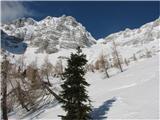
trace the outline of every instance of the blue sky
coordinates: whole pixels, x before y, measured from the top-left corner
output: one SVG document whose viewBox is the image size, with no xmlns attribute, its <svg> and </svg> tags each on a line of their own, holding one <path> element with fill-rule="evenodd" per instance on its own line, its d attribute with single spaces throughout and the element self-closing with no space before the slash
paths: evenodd
<svg viewBox="0 0 160 120">
<path fill-rule="evenodd" d="M 20 15 L 16 13 L 16 17 L 27 16 L 33 17 L 34 19 L 39 20 L 43 19 L 47 16 L 56 16 L 58 17 L 64 14 L 69 15 L 75 17 L 77 21 L 83 24 L 86 28 L 96 39 L 104 37 L 114 32 L 117 32 L 126 28 L 130 28 L 131 29 L 139 27 L 144 24 L 148 22 L 150 22 L 156 19 L 160 16 L 159 13 L 159 8 L 160 2 L 152 1 L 140 1 L 142 2 L 136 1 L 123 1 L 125 2 L 119 1 L 91 1 L 78 1 L 70 1 L 72 2 L 64 1 L 66 2 L 60 1 L 59 2 L 53 1 L 40 1 L 38 2 L 18 2 L 22 5 L 20 6 L 24 8 L 23 10 L 17 10 L 22 12 L 23 11 L 22 15 Z M 14 11 L 13 9 L 16 9 L 16 6 L 12 9 L 7 11 Z M 10 6 L 8 9 L 11 8 Z"/>
</svg>

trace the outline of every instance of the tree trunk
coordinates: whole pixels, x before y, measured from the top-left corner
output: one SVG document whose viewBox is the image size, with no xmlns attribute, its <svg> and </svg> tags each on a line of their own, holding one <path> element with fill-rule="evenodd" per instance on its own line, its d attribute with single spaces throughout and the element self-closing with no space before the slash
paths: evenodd
<svg viewBox="0 0 160 120">
<path fill-rule="evenodd" d="M 1 103 L 2 116 L 2 120 L 8 120 L 7 111 L 7 75 L 9 62 L 6 60 L 5 59 L 2 63 L 2 68 L 1 66 L 2 70 L 2 73 L 1 71 L 2 76 L 0 77 L 2 78 L 1 81 L 2 79 L 1 84 L 1 96 L 2 94 Z"/>
<path fill-rule="evenodd" d="M 49 80 L 49 75 L 47 73 L 46 78 L 47 76 L 48 85 L 51 87 L 52 86 Z"/>
<path fill-rule="evenodd" d="M 109 74 L 108 73 L 107 68 L 105 68 L 105 72 L 108 78 L 109 78 Z"/>
<path fill-rule="evenodd" d="M 123 72 L 121 64 L 119 58 L 117 58 L 118 60 L 118 64 L 121 71 L 122 72 Z"/>
<path fill-rule="evenodd" d="M 120 62 L 119 57 L 117 50 L 115 41 L 113 39 L 114 50 L 117 60 L 119 68 L 120 68 L 121 72 L 123 72 L 122 67 Z"/>
<path fill-rule="evenodd" d="M 29 110 L 27 106 L 26 104 L 25 106 L 25 102 L 23 97 L 21 88 L 19 83 L 18 82 L 17 92 L 17 96 L 20 103 L 22 107 L 23 108 L 25 108 L 28 112 Z"/>
<path fill-rule="evenodd" d="M 42 85 L 46 90 L 47 88 L 47 92 L 48 91 L 59 101 L 66 101 L 64 100 L 54 92 L 45 84 L 43 82 Z"/>
</svg>

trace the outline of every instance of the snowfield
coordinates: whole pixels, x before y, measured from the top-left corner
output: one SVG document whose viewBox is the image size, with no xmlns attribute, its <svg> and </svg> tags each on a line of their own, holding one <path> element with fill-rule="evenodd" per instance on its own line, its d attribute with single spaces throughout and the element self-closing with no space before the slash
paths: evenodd
<svg viewBox="0 0 160 120">
<path fill-rule="evenodd" d="M 86 74 L 86 78 L 89 83 L 90 83 L 90 87 L 88 88 L 89 94 L 91 98 L 93 107 L 93 112 L 91 113 L 93 118 L 98 120 L 103 119 L 149 119 L 147 120 L 155 119 L 159 119 L 158 113 L 159 97 L 158 99 L 159 91 L 159 78 L 158 74 L 159 74 L 158 64 L 159 62 L 158 55 L 157 55 L 147 59 L 140 61 L 136 63 L 132 63 L 128 68 L 125 68 L 124 72 L 116 72 L 112 70 L 109 73 L 111 77 L 110 78 L 106 78 L 105 74 L 97 71 L 96 73 L 89 72 Z M 46 108 L 24 118 L 25 119 L 29 120 L 34 119 L 42 119 L 44 120 L 49 119 L 56 120 L 61 119 L 57 116 L 64 114 L 64 112 L 61 108 L 61 104 L 56 104 L 51 107 Z M 16 115 L 12 115 L 9 119 L 18 119 Z"/>
<path fill-rule="evenodd" d="M 115 75 L 108 79 L 102 79 L 102 76 L 98 76 L 94 74 L 89 73 L 88 77 L 87 79 L 88 79 L 91 85 L 90 89 L 89 87 L 89 92 L 93 101 L 94 106 L 98 112 L 99 113 L 96 112 L 97 116 L 93 115 L 97 119 L 103 118 L 104 117 L 110 119 L 158 119 L 158 97 L 159 93 L 158 95 L 159 88 L 158 90 L 159 83 L 158 78 L 159 80 L 158 71 L 158 56 L 153 56 L 155 57 L 134 64 L 128 68 L 122 73 L 117 73 L 119 74 Z"/>
</svg>

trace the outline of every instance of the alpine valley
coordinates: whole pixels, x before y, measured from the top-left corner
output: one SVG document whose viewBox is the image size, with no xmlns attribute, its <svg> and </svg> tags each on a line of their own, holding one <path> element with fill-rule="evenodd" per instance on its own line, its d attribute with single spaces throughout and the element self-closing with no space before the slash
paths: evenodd
<svg viewBox="0 0 160 120">
<path fill-rule="evenodd" d="M 38 68 L 41 68 L 47 59 L 56 68 L 58 63 L 61 62 L 63 69 L 66 67 L 68 57 L 69 59 L 71 53 L 75 53 L 77 47 L 79 46 L 82 48 L 82 52 L 86 55 L 88 61 L 87 64 L 87 74 L 84 76 L 90 85 L 88 89 L 93 105 L 94 111 L 93 109 L 92 117 L 97 120 L 102 119 L 120 119 L 130 119 L 134 118 L 141 119 L 158 119 L 158 65 L 160 33 L 160 17 L 154 21 L 147 23 L 136 29 L 126 29 L 97 40 L 88 32 L 84 26 L 71 16 L 66 16 L 64 15 L 60 17 L 54 17 L 48 16 L 41 21 L 37 21 L 31 18 L 23 18 L 17 19 L 9 23 L 1 25 L 1 61 L 3 54 L 7 56 L 12 64 L 21 64 L 16 62 L 23 58 L 26 67 L 34 62 L 35 62 Z M 58 115 L 64 113 L 59 103 L 58 104 L 55 100 L 53 104 L 48 104 L 38 109 L 38 111 L 27 114 L 19 108 L 17 108 L 13 111 L 9 113 L 9 119 L 59 119 Z M 107 78 L 104 71 L 97 69 L 97 65 L 102 55 L 105 56 L 110 65 L 108 71 L 111 78 Z M 116 44 L 116 48 L 124 71 L 121 74 L 118 69 L 113 66 L 114 62 L 113 55 L 113 42 Z M 57 94 L 60 90 L 61 78 L 56 76 L 50 79 L 51 84 L 53 84 L 54 88 L 52 87 Z"/>
</svg>

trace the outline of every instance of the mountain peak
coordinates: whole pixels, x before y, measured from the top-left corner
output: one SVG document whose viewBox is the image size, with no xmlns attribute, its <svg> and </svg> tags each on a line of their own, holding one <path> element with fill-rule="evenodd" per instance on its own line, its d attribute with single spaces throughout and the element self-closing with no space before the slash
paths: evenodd
<svg viewBox="0 0 160 120">
<path fill-rule="evenodd" d="M 31 18 L 24 18 L 18 19 L 13 22 L 10 24 L 6 24 L 1 27 L 4 32 L 5 32 L 9 35 L 14 36 L 18 38 L 25 39 L 23 40 L 28 41 L 29 44 L 34 47 L 36 47 L 39 49 L 36 51 L 41 52 L 45 51 L 48 53 L 52 53 L 57 52 L 60 48 L 68 49 L 72 48 L 73 49 L 77 48 L 77 46 L 86 47 L 90 46 L 96 43 L 96 41 L 91 35 L 88 31 L 86 31 L 85 27 L 78 23 L 75 18 L 71 16 L 66 16 L 64 15 L 60 17 L 56 17 L 48 16 L 42 20 L 38 22 L 34 20 Z"/>
</svg>

